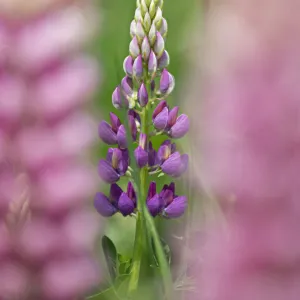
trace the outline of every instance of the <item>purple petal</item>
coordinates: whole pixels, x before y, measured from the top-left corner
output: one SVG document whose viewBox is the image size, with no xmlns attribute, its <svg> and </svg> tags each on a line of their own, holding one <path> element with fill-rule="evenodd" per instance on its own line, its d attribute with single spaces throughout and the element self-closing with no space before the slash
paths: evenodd
<svg viewBox="0 0 300 300">
<path fill-rule="evenodd" d="M 123 149 L 127 148 L 127 146 L 126 131 L 124 125 L 121 125 L 119 128 L 119 129 L 117 133 L 117 140 L 119 147 Z"/>
<path fill-rule="evenodd" d="M 114 148 L 109 148 L 106 156 L 106 160 L 111 164 L 112 162 L 112 157 L 114 150 Z"/>
<path fill-rule="evenodd" d="M 148 102 L 148 93 L 146 88 L 144 84 L 145 83 L 142 83 L 139 89 L 138 94 L 138 100 L 141 106 L 142 107 L 146 106 Z"/>
<path fill-rule="evenodd" d="M 177 118 L 176 122 L 171 128 L 169 134 L 172 138 L 180 138 L 182 137 L 188 132 L 189 128 L 190 125 L 188 116 L 184 114 L 182 114 Z"/>
<path fill-rule="evenodd" d="M 135 58 L 140 54 L 140 50 L 137 38 L 135 35 L 130 43 L 129 48 L 130 55 L 134 58 Z"/>
<path fill-rule="evenodd" d="M 154 51 L 158 59 L 159 58 L 162 56 L 165 46 L 165 43 L 163 38 L 160 33 L 161 32 L 157 32 L 156 35 L 156 40 L 154 44 Z"/>
<path fill-rule="evenodd" d="M 156 72 L 157 68 L 157 60 L 156 56 L 152 50 L 151 51 L 149 56 L 148 65 L 148 72 L 151 76 L 152 75 Z"/>
<path fill-rule="evenodd" d="M 177 218 L 183 215 L 187 206 L 187 198 L 184 196 L 180 196 L 176 198 L 175 198 L 171 204 L 167 206 L 164 210 L 164 216 L 168 218 Z"/>
<path fill-rule="evenodd" d="M 169 113 L 168 120 L 168 128 L 171 128 L 176 122 L 179 109 L 179 107 L 178 106 L 174 107 Z"/>
<path fill-rule="evenodd" d="M 102 140 L 102 141 L 109 145 L 113 145 L 116 144 L 117 140 L 117 138 L 116 134 L 113 130 L 112 128 L 107 122 L 103 121 L 99 123 L 98 132 L 99 136 Z"/>
<path fill-rule="evenodd" d="M 126 76 L 122 79 L 121 84 L 122 91 L 125 97 L 132 97 L 133 93 L 133 83 L 131 78 L 127 76 Z"/>
<path fill-rule="evenodd" d="M 158 130 L 160 131 L 165 129 L 167 125 L 168 119 L 168 109 L 166 106 L 162 111 L 162 112 L 157 115 L 153 121 L 154 127 Z"/>
<path fill-rule="evenodd" d="M 117 133 L 119 126 L 120 128 L 121 123 L 120 119 L 114 114 L 115 113 L 110 112 L 110 119 L 112 128 L 115 133 Z"/>
<path fill-rule="evenodd" d="M 146 149 L 147 145 L 147 135 L 143 133 L 141 133 L 139 139 L 139 145 L 142 149 Z"/>
<path fill-rule="evenodd" d="M 118 168 L 119 163 L 122 159 L 122 151 L 119 149 L 118 148 L 114 148 L 112 154 L 111 163 L 113 168 L 116 169 Z"/>
<path fill-rule="evenodd" d="M 142 43 L 141 49 L 142 53 L 142 58 L 143 56 L 144 61 L 148 61 L 148 60 L 150 54 L 150 50 L 151 50 L 149 41 L 147 37 L 148 36 L 145 36 Z"/>
<path fill-rule="evenodd" d="M 161 166 L 163 172 L 171 176 L 178 176 L 178 171 L 181 166 L 181 157 L 179 152 L 176 152 L 172 154 Z"/>
<path fill-rule="evenodd" d="M 187 154 L 183 154 L 182 156 L 181 154 L 181 163 L 179 168 L 175 176 L 178 177 L 181 175 L 187 170 L 188 166 L 189 158 Z"/>
<path fill-rule="evenodd" d="M 152 167 L 153 166 L 156 164 L 156 151 L 153 149 L 152 144 L 153 143 L 149 142 L 148 158 L 148 165 Z"/>
<path fill-rule="evenodd" d="M 118 171 L 121 176 L 123 176 L 126 172 L 128 168 L 129 162 L 128 153 L 125 151 L 122 152 L 122 157 L 119 162 L 118 167 Z"/>
<path fill-rule="evenodd" d="M 166 68 L 169 65 L 170 61 L 169 55 L 167 51 L 165 50 L 160 58 L 157 63 L 157 67 L 160 69 Z"/>
<path fill-rule="evenodd" d="M 108 161 L 101 159 L 98 166 L 98 173 L 101 179 L 106 182 L 109 183 L 114 183 L 118 181 L 120 176 L 119 175 L 109 162 L 106 162 Z"/>
<path fill-rule="evenodd" d="M 139 168 L 141 168 L 147 165 L 148 161 L 148 152 L 143 149 L 143 148 L 139 146 L 135 149 L 134 153 L 135 159 L 137 164 Z"/>
<path fill-rule="evenodd" d="M 156 182 L 151 182 L 149 186 L 147 199 L 149 199 L 153 198 L 156 193 Z"/>
<path fill-rule="evenodd" d="M 170 85 L 170 79 L 169 72 L 165 69 L 164 69 L 161 74 L 160 85 L 160 92 L 163 94 L 167 93 L 168 90 Z"/>
<path fill-rule="evenodd" d="M 116 183 L 113 183 L 110 188 L 110 199 L 111 203 L 117 204 L 120 197 L 123 191 L 122 190 Z"/>
<path fill-rule="evenodd" d="M 98 212 L 100 214 L 105 217 L 109 217 L 115 214 L 117 211 L 116 207 L 115 207 L 103 193 L 97 193 L 94 199 L 94 206 Z"/>
<path fill-rule="evenodd" d="M 172 146 L 171 140 L 165 140 L 161 145 L 161 146 L 166 145 L 171 147 L 171 144 Z"/>
<path fill-rule="evenodd" d="M 134 77 L 138 78 L 136 79 L 141 79 L 141 78 L 143 74 L 143 64 L 142 57 L 140 54 L 135 60 L 133 66 L 133 71 Z"/>
<path fill-rule="evenodd" d="M 165 37 L 167 33 L 168 29 L 168 25 L 166 19 L 164 18 L 162 18 L 162 22 L 161 27 L 159 30 L 159 31 L 163 37 Z"/>
<path fill-rule="evenodd" d="M 161 164 L 166 161 L 170 157 L 171 153 L 170 148 L 168 145 L 162 145 L 158 150 L 157 155 L 157 159 L 159 164 Z"/>
<path fill-rule="evenodd" d="M 114 107 L 118 109 L 123 108 L 127 108 L 129 104 L 127 99 L 123 96 L 121 92 L 121 88 L 118 86 L 114 91 L 112 95 L 112 102 Z"/>
<path fill-rule="evenodd" d="M 128 115 L 129 126 L 131 133 L 132 138 L 135 142 L 136 141 L 137 135 L 137 128 L 135 120 L 133 116 L 132 115 Z"/>
<path fill-rule="evenodd" d="M 152 117 L 152 119 L 156 118 L 157 115 L 162 112 L 162 111 L 166 106 L 167 108 L 167 102 L 164 100 L 162 100 L 156 107 L 154 110 Z"/>
<path fill-rule="evenodd" d="M 124 61 L 123 66 L 124 72 L 130 77 L 132 77 L 133 73 L 133 58 L 131 56 L 127 56 Z"/>
<path fill-rule="evenodd" d="M 163 204 L 162 200 L 157 193 L 156 195 L 155 193 L 154 197 L 153 197 L 147 201 L 147 206 L 150 213 L 153 217 L 157 216 L 162 210 L 163 206 Z"/>
<path fill-rule="evenodd" d="M 134 202 L 129 198 L 127 194 L 123 192 L 120 197 L 118 203 L 118 208 L 120 212 L 121 212 L 123 216 L 127 216 L 134 212 L 135 206 Z"/>
<path fill-rule="evenodd" d="M 131 181 L 129 181 L 127 187 L 127 193 L 128 197 L 132 200 L 135 205 L 136 203 L 136 193 L 134 189 L 134 187 Z"/>
</svg>

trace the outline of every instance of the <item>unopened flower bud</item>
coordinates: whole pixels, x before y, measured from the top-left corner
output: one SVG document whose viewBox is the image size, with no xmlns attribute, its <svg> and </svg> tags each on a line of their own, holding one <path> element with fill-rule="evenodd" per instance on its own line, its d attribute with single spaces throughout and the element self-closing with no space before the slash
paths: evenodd
<svg viewBox="0 0 300 300">
<path fill-rule="evenodd" d="M 138 100 L 141 106 L 142 107 L 146 106 L 148 102 L 148 93 L 144 83 L 142 83 L 139 89 L 138 94 Z"/>
<path fill-rule="evenodd" d="M 162 22 L 162 11 L 160 7 L 158 7 L 156 11 L 156 14 L 154 19 L 153 22 L 156 26 L 157 29 L 160 29 Z"/>
<path fill-rule="evenodd" d="M 135 60 L 133 66 L 133 75 L 136 79 L 140 80 L 143 75 L 143 64 L 142 57 L 140 54 Z"/>
<path fill-rule="evenodd" d="M 151 0 L 145 0 L 145 2 L 148 8 L 150 6 Z"/>
<path fill-rule="evenodd" d="M 129 48 L 130 55 L 134 58 L 135 58 L 140 54 L 140 50 L 138 41 L 136 36 L 135 36 L 130 43 Z"/>
<path fill-rule="evenodd" d="M 163 38 L 159 32 L 157 32 L 156 35 L 156 40 L 154 46 L 154 51 L 158 59 L 162 56 L 165 46 L 165 43 Z"/>
<path fill-rule="evenodd" d="M 165 69 L 164 69 L 161 75 L 160 84 L 160 93 L 164 95 L 170 94 L 173 90 L 175 86 L 175 80 L 173 76 Z"/>
<path fill-rule="evenodd" d="M 145 0 L 141 0 L 140 3 L 142 4 L 140 4 L 142 16 L 143 18 L 148 11 L 148 8 L 146 4 Z"/>
<path fill-rule="evenodd" d="M 136 35 L 139 42 L 140 44 L 143 39 L 144 39 L 145 35 L 145 34 L 142 23 L 139 21 L 138 23 L 137 21 L 136 31 Z"/>
<path fill-rule="evenodd" d="M 151 51 L 149 56 L 148 65 L 148 73 L 151 77 L 152 78 L 154 77 L 157 69 L 157 60 L 156 56 L 152 50 Z"/>
<path fill-rule="evenodd" d="M 142 53 L 142 56 L 145 62 L 147 62 L 150 54 L 150 49 L 151 51 L 149 41 L 146 35 L 143 40 L 141 49 Z"/>
<path fill-rule="evenodd" d="M 156 28 L 154 22 L 153 22 L 150 29 L 148 37 L 149 37 L 149 41 L 151 45 L 152 46 L 153 46 L 156 40 Z"/>
<path fill-rule="evenodd" d="M 139 21 L 142 22 L 143 21 L 142 14 L 140 8 L 138 7 L 135 12 L 135 17 L 134 17 L 137 23 Z"/>
<path fill-rule="evenodd" d="M 136 22 L 134 19 L 131 23 L 130 28 L 130 34 L 132 38 L 136 35 Z"/>
<path fill-rule="evenodd" d="M 118 86 L 114 91 L 112 95 L 112 103 L 115 108 L 119 109 L 124 108 L 128 108 L 128 106 L 129 104 L 127 99 L 123 96 L 121 92 L 121 88 Z"/>
<path fill-rule="evenodd" d="M 159 31 L 161 34 L 163 38 L 165 38 L 167 34 L 168 30 L 168 26 L 167 22 L 165 18 L 162 18 L 162 23 L 160 28 Z"/>
<path fill-rule="evenodd" d="M 123 93 L 126 98 L 131 98 L 133 94 L 133 83 L 131 78 L 127 76 L 126 76 L 122 79 L 121 84 L 122 91 Z"/>
<path fill-rule="evenodd" d="M 163 69 L 167 67 L 168 66 L 170 62 L 170 58 L 168 53 L 165 49 L 161 57 L 159 58 L 158 63 L 158 67 L 159 69 Z"/>
<path fill-rule="evenodd" d="M 144 17 L 144 23 L 143 21 L 144 28 L 147 34 L 148 34 L 151 27 L 151 18 L 148 12 L 147 12 Z"/>
<path fill-rule="evenodd" d="M 127 56 L 124 61 L 123 66 L 124 72 L 128 75 L 126 76 L 132 77 L 133 73 L 133 62 L 134 62 L 131 56 Z"/>
<path fill-rule="evenodd" d="M 149 12 L 151 19 L 154 19 L 156 12 L 156 6 L 153 0 L 152 0 L 149 8 Z"/>
<path fill-rule="evenodd" d="M 145 150 L 140 146 L 139 146 L 135 149 L 134 153 L 135 159 L 137 164 L 139 168 L 141 168 L 147 165 L 148 161 L 148 152 Z"/>
</svg>

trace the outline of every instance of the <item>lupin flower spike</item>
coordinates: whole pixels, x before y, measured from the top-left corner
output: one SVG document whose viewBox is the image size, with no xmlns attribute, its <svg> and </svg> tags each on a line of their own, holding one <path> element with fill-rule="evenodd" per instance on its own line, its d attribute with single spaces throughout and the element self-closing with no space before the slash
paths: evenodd
<svg viewBox="0 0 300 300">
<path fill-rule="evenodd" d="M 99 126 L 99 135 L 102 140 L 109 145 L 118 145 L 116 149 L 110 148 L 106 159 L 100 160 L 98 169 L 100 177 L 106 182 L 112 184 L 112 190 L 119 190 L 114 184 L 123 176 L 130 176 L 139 170 L 146 170 L 147 176 L 161 172 L 172 177 L 178 177 L 186 171 L 188 164 L 188 155 L 176 152 L 176 145 L 169 140 L 164 141 L 157 151 L 153 148 L 151 140 L 159 133 L 175 139 L 183 137 L 189 131 L 189 118 L 184 114 L 178 115 L 179 107 L 170 108 L 165 98 L 172 93 L 175 86 L 175 78 L 166 70 L 171 60 L 165 46 L 165 40 L 168 30 L 168 25 L 162 14 L 163 0 L 138 0 L 134 18 L 130 26 L 131 40 L 129 46 L 129 54 L 125 59 L 123 65 L 125 75 L 120 84 L 115 90 L 112 97 L 114 108 L 121 110 L 128 110 L 128 120 L 121 121 L 115 114 L 110 113 L 110 124 L 102 120 Z M 165 187 L 160 194 L 156 193 L 156 182 L 151 182 L 147 199 L 143 199 L 142 203 L 146 202 L 152 217 L 159 215 L 170 217 L 176 217 L 182 215 L 187 199 L 183 196 L 178 200 L 173 191 L 172 200 L 165 200 L 167 194 L 174 188 L 174 183 L 169 188 Z M 134 182 L 130 182 L 127 192 L 118 193 L 118 199 L 107 197 L 100 193 L 97 194 L 97 209 L 100 214 L 108 216 L 120 211 L 124 216 L 132 214 L 136 207 L 142 212 L 139 202 L 132 193 Z M 134 158 L 133 165 L 130 167 L 126 129 L 126 121 L 128 121 L 128 125 L 133 141 L 138 140 L 138 145 L 132 154 Z M 150 133 L 148 117 L 149 111 L 148 107 L 154 103 L 158 103 L 151 117 L 155 129 L 154 135 Z M 159 82 L 157 87 L 154 82 Z M 145 189 L 142 185 L 139 189 Z"/>
</svg>

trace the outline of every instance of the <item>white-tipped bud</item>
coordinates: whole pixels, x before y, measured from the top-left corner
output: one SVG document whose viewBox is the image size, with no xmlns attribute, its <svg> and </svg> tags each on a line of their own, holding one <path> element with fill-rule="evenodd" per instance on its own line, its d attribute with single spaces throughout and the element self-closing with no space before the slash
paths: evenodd
<svg viewBox="0 0 300 300">
<path fill-rule="evenodd" d="M 137 23 L 139 21 L 142 22 L 143 20 L 141 10 L 140 8 L 137 8 L 135 12 L 135 17 L 134 17 Z"/>
<path fill-rule="evenodd" d="M 131 23 L 130 28 L 130 34 L 132 38 L 136 35 L 136 22 L 134 19 Z"/>
<path fill-rule="evenodd" d="M 155 22 L 153 22 L 150 29 L 148 37 L 149 37 L 149 41 L 151 46 L 153 46 L 156 40 L 156 27 L 154 23 Z"/>
<path fill-rule="evenodd" d="M 148 8 L 146 4 L 145 0 L 141 0 L 141 6 L 140 4 L 142 16 L 144 17 L 147 12 L 148 12 Z"/>
<path fill-rule="evenodd" d="M 162 22 L 162 11 L 159 6 L 156 11 L 156 14 L 154 19 L 153 22 L 155 24 L 157 29 L 160 29 Z"/>
<path fill-rule="evenodd" d="M 152 0 L 149 8 L 149 12 L 151 19 L 154 19 L 156 12 L 156 6 L 154 2 L 154 0 Z"/>
<path fill-rule="evenodd" d="M 161 34 L 164 39 L 167 35 L 168 30 L 168 26 L 167 22 L 165 18 L 162 18 L 162 23 L 159 31 Z"/>
<path fill-rule="evenodd" d="M 145 34 L 142 23 L 139 21 L 138 23 L 137 21 L 136 31 L 136 35 L 138 39 L 138 43 L 139 41 L 140 45 L 145 36 Z"/>
<path fill-rule="evenodd" d="M 145 36 L 143 40 L 141 48 L 142 52 L 142 56 L 145 62 L 147 62 L 150 54 L 150 46 L 148 38 Z"/>
<path fill-rule="evenodd" d="M 140 50 L 137 38 L 136 37 L 135 35 L 130 43 L 129 48 L 130 55 L 134 58 L 135 58 L 140 54 Z"/>
<path fill-rule="evenodd" d="M 154 46 L 154 51 L 158 59 L 161 57 L 164 51 L 165 45 L 164 40 L 160 33 L 158 31 L 156 34 L 156 40 Z"/>
<path fill-rule="evenodd" d="M 148 34 L 151 26 L 151 18 L 148 12 L 145 14 L 143 25 L 144 25 L 144 28 L 147 34 Z"/>
</svg>

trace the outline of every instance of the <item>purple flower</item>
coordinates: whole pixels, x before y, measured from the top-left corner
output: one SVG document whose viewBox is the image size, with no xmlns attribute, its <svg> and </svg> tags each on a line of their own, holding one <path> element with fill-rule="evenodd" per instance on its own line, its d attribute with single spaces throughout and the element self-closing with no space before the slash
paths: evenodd
<svg viewBox="0 0 300 300">
<path fill-rule="evenodd" d="M 103 159 L 99 161 L 98 170 L 99 175 L 102 179 L 103 180 L 108 183 L 114 183 L 118 181 L 120 177 L 124 175 L 126 173 L 128 166 L 129 163 L 128 154 L 126 150 L 121 150 L 117 148 L 109 148 L 106 160 Z"/>
<path fill-rule="evenodd" d="M 164 68 L 161 75 L 160 84 L 160 92 L 162 95 L 166 95 L 170 94 L 173 90 L 175 86 L 175 80 L 173 76 L 165 69 Z"/>
<path fill-rule="evenodd" d="M 154 167 L 156 164 L 156 157 L 157 155 L 155 149 L 153 147 L 151 142 L 149 142 L 148 153 L 148 164 L 150 167 Z"/>
<path fill-rule="evenodd" d="M 142 107 L 146 106 L 148 102 L 148 93 L 144 83 L 142 83 L 139 89 L 138 94 L 138 100 L 141 106 Z"/>
<path fill-rule="evenodd" d="M 94 200 L 94 205 L 96 209 L 101 215 L 105 217 L 109 217 L 115 214 L 118 210 L 118 202 L 121 195 L 123 191 L 122 190 L 118 185 L 114 183 L 114 184 L 111 185 L 109 197 L 108 197 L 102 193 L 97 193 Z"/>
<path fill-rule="evenodd" d="M 128 77 L 130 76 L 126 76 L 122 79 L 121 84 L 121 90 L 123 94 L 126 98 L 127 100 L 131 98 L 132 97 L 134 92 L 133 89 L 133 83 L 132 78 Z"/>
<path fill-rule="evenodd" d="M 129 182 L 127 188 L 127 192 L 122 192 L 118 202 L 118 208 L 120 212 L 123 216 L 127 216 L 133 213 L 136 207 L 136 201 L 137 203 L 136 194 L 133 185 L 131 182 Z"/>
<path fill-rule="evenodd" d="M 188 166 L 188 155 L 186 154 L 179 155 L 181 154 L 176 150 L 176 146 L 173 142 L 173 145 L 170 140 L 166 140 L 166 141 L 162 143 L 162 144 L 158 150 L 156 159 L 158 164 L 160 165 L 163 172 L 173 177 L 178 177 L 185 172 Z"/>
<path fill-rule="evenodd" d="M 126 57 L 124 61 L 123 66 L 124 72 L 128 75 L 126 76 L 132 77 L 133 75 L 133 64 L 134 60 L 133 59 L 130 55 Z"/>
<path fill-rule="evenodd" d="M 134 60 L 133 69 L 133 75 L 135 79 L 140 80 L 142 78 L 143 74 L 143 63 L 142 56 L 140 55 Z"/>
<path fill-rule="evenodd" d="M 148 65 L 148 74 L 153 78 L 155 76 L 157 68 L 157 64 L 158 64 L 156 56 L 152 50 L 151 51 L 149 56 Z"/>
<path fill-rule="evenodd" d="M 139 146 L 135 149 L 134 154 L 138 167 L 141 168 L 147 165 L 148 161 L 147 142 L 147 137 L 145 134 L 141 133 L 140 136 Z"/>
<path fill-rule="evenodd" d="M 175 185 L 173 182 L 169 185 L 164 185 L 163 189 L 159 195 L 163 202 L 164 208 L 162 212 L 162 215 L 167 218 L 177 218 L 183 215 L 187 206 L 187 198 L 184 196 L 177 196 L 175 193 Z"/>
<path fill-rule="evenodd" d="M 112 102 L 113 106 L 117 109 L 126 108 L 128 108 L 129 104 L 127 99 L 126 99 L 121 91 L 121 87 L 119 85 L 114 91 L 112 95 Z"/>
<path fill-rule="evenodd" d="M 158 61 L 157 66 L 160 69 L 166 68 L 169 64 L 170 62 L 170 58 L 168 53 L 165 49 L 162 55 Z"/>
<path fill-rule="evenodd" d="M 184 136 L 188 132 L 190 124 L 189 123 L 189 119 L 187 115 L 183 114 L 178 117 L 177 118 L 179 107 L 174 107 L 170 112 L 169 110 L 166 101 L 162 100 L 157 106 L 154 111 L 152 116 L 153 122 L 155 128 L 160 131 L 164 131 L 166 134 L 172 138 L 180 138 Z"/>
<path fill-rule="evenodd" d="M 146 202 L 148 209 L 151 215 L 154 217 L 161 213 L 162 210 L 164 206 L 164 202 L 162 198 L 156 193 L 156 184 L 155 182 L 151 182 L 149 187 L 148 194 Z"/>
</svg>

